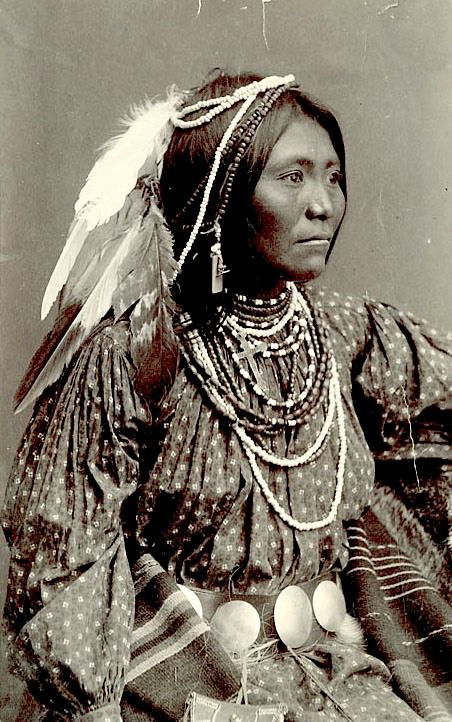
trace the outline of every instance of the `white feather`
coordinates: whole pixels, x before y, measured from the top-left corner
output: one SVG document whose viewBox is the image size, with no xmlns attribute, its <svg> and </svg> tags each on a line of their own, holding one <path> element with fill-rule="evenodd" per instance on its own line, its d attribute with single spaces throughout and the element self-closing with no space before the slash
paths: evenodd
<svg viewBox="0 0 452 722">
<path fill-rule="evenodd" d="M 136 219 L 125 235 L 122 241 L 95 285 L 92 289 L 80 311 L 74 319 L 47 360 L 44 367 L 27 391 L 17 408 L 16 413 L 21 411 L 41 394 L 45 388 L 56 381 L 67 366 L 75 353 L 92 330 L 112 306 L 112 300 L 123 276 L 129 272 L 128 258 L 133 254 L 135 247 L 140 245 L 146 240 L 141 229 L 142 217 Z"/>
<path fill-rule="evenodd" d="M 364 636 L 360 624 L 356 618 L 347 613 L 339 629 L 337 630 L 336 635 L 337 640 L 342 643 L 358 647 L 362 647 L 364 644 Z"/>
<path fill-rule="evenodd" d="M 100 224 L 104 223 L 113 215 L 122 208 L 125 198 L 134 187 L 141 168 L 145 163 L 149 163 L 151 154 L 156 153 L 155 164 L 160 160 L 157 156 L 163 149 L 164 137 L 168 135 L 167 125 L 175 111 L 175 100 L 178 96 L 174 94 L 170 99 L 158 102 L 146 101 L 144 105 L 132 109 L 129 119 L 123 121 L 127 131 L 108 142 L 102 155 L 93 167 L 75 205 L 76 214 L 84 212 L 89 230 Z"/>
<path fill-rule="evenodd" d="M 48 283 L 44 296 L 41 309 L 41 318 L 45 318 L 67 280 L 70 272 L 90 231 L 97 226 L 105 223 L 123 207 L 126 198 L 135 186 L 141 168 L 146 164 L 148 172 L 157 177 L 159 166 L 170 139 L 173 126 L 170 122 L 184 95 L 173 89 L 168 95 L 167 100 L 155 102 L 148 100 L 141 106 L 137 106 L 132 109 L 128 118 L 122 121 L 126 128 L 125 132 L 109 141 L 104 147 L 104 151 L 91 170 L 75 204 L 75 217 L 70 229 L 67 241 Z"/>
<path fill-rule="evenodd" d="M 131 308 L 131 320 L 133 356 L 139 366 L 144 363 L 143 371 L 139 377 L 144 389 L 165 387 L 176 357 L 176 343 L 171 320 L 172 305 L 166 280 L 173 275 L 175 262 L 172 253 L 172 237 L 165 225 L 163 217 L 152 200 L 150 205 L 141 203 L 141 193 L 129 194 L 129 204 L 125 212 L 125 218 L 114 224 L 112 237 L 106 241 L 102 234 L 97 239 L 97 252 L 92 264 L 76 269 L 67 282 L 73 282 L 72 293 L 64 297 L 60 317 L 60 331 L 49 339 L 45 339 L 23 380 L 16 395 L 18 413 L 38 397 L 48 386 L 56 381 L 94 328 L 111 308 L 115 320 Z"/>
<path fill-rule="evenodd" d="M 41 321 L 46 317 L 58 295 L 66 282 L 70 272 L 88 235 L 88 226 L 85 218 L 82 214 L 80 217 L 75 217 L 70 229 L 66 243 L 48 282 L 43 298 L 41 308 Z"/>
<path fill-rule="evenodd" d="M 137 219 L 125 236 L 123 241 L 109 263 L 104 273 L 90 294 L 79 314 L 77 320 L 88 333 L 107 312 L 111 308 L 113 296 L 120 282 L 120 271 L 122 263 L 130 253 L 133 243 L 137 241 L 141 219 Z"/>
</svg>

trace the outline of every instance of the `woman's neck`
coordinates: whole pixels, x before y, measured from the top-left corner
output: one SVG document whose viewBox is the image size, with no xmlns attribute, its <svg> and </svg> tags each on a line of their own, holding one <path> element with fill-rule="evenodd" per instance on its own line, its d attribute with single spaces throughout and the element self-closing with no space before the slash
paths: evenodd
<svg viewBox="0 0 452 722">
<path fill-rule="evenodd" d="M 284 278 L 270 274 L 259 274 L 251 271 L 248 273 L 244 273 L 235 279 L 234 288 L 234 293 L 257 299 L 267 300 L 276 297 L 283 292 L 286 287 L 287 282 Z"/>
</svg>

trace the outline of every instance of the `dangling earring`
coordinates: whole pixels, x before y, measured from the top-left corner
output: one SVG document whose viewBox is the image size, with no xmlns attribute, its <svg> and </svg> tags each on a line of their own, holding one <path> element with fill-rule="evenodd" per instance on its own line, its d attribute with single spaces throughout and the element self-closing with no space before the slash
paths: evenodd
<svg viewBox="0 0 452 722">
<path fill-rule="evenodd" d="M 224 287 L 223 276 L 229 272 L 223 261 L 221 246 L 221 229 L 218 221 L 215 221 L 214 226 L 216 241 L 211 247 L 211 284 L 212 294 L 222 293 Z"/>
</svg>

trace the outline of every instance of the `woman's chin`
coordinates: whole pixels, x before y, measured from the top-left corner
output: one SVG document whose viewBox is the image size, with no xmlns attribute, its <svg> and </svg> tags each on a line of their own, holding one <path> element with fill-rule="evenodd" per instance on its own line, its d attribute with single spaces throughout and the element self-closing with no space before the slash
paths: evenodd
<svg viewBox="0 0 452 722">
<path fill-rule="evenodd" d="M 294 269 L 289 276 L 287 280 L 293 281 L 297 283 L 307 283 L 316 279 L 324 273 L 325 269 L 325 259 L 323 258 L 318 260 L 318 262 L 313 263 L 307 266 L 302 269 Z"/>
<path fill-rule="evenodd" d="M 292 264 L 270 265 L 259 268 L 242 269 L 241 275 L 235 277 L 233 285 L 234 292 L 243 293 L 251 296 L 272 297 L 281 291 L 285 282 L 290 281 L 301 284 L 306 284 L 322 275 L 326 266 L 325 254 L 311 254 L 310 259 L 304 259 L 303 264 L 297 263 Z"/>
</svg>

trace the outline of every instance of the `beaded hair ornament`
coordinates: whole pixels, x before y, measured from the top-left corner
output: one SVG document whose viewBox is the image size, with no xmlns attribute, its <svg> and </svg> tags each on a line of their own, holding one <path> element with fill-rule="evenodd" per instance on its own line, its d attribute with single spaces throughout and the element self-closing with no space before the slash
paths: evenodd
<svg viewBox="0 0 452 722">
<path fill-rule="evenodd" d="M 269 76 L 241 87 L 228 95 L 183 106 L 191 94 L 171 88 L 164 101 L 150 101 L 132 109 L 130 116 L 123 121 L 126 131 L 109 141 L 88 176 L 75 205 L 75 215 L 64 247 L 48 283 L 42 302 L 41 318 L 45 318 L 58 299 L 59 314 L 53 331 L 45 340 L 33 358 L 16 395 L 17 413 L 29 405 L 49 386 L 58 379 L 84 341 L 109 311 L 115 320 L 130 309 L 134 357 L 138 365 L 150 362 L 148 348 L 159 347 L 168 359 L 174 354 L 175 341 L 171 320 L 171 299 L 169 287 L 181 271 L 201 229 L 224 151 L 239 128 L 240 122 L 260 95 L 265 99 L 257 124 L 280 94 L 295 84 L 294 75 Z M 178 260 L 174 258 L 172 237 L 152 190 L 153 185 L 160 177 L 163 158 L 175 127 L 188 130 L 207 124 L 217 115 L 235 106 L 239 106 L 217 147 L 201 200 L 198 214 L 187 243 Z M 220 222 L 228 200 L 224 197 L 214 223 L 215 241 L 212 247 L 212 292 L 220 291 L 225 270 L 222 259 Z M 230 189 L 242 152 L 230 170 L 226 190 Z M 154 352 L 152 362 L 156 376 L 161 374 L 161 360 Z M 246 142 L 251 142 L 256 125 Z"/>
<path fill-rule="evenodd" d="M 256 81 L 238 89 L 229 95 L 200 101 L 194 105 L 186 107 L 175 114 L 172 119 L 175 126 L 184 129 L 190 129 L 209 123 L 215 116 L 241 102 L 242 104 L 227 128 L 215 152 L 211 170 L 208 176 L 200 206 L 199 212 L 187 243 L 179 258 L 176 276 L 180 271 L 196 240 L 205 217 L 215 179 L 219 170 L 222 156 L 235 130 L 255 100 L 258 94 L 277 89 L 279 91 L 270 95 L 271 102 L 267 107 L 271 107 L 277 97 L 295 82 L 294 75 L 288 75 L 284 77 L 270 76 L 260 81 Z M 222 208 L 214 224 L 215 234 L 217 241 L 212 248 L 213 267 L 212 272 L 212 292 L 216 293 L 222 290 L 222 275 L 225 271 L 221 255 L 221 239 L 220 220 Z M 185 117 L 207 108 L 207 112 L 192 120 L 186 120 Z"/>
</svg>

